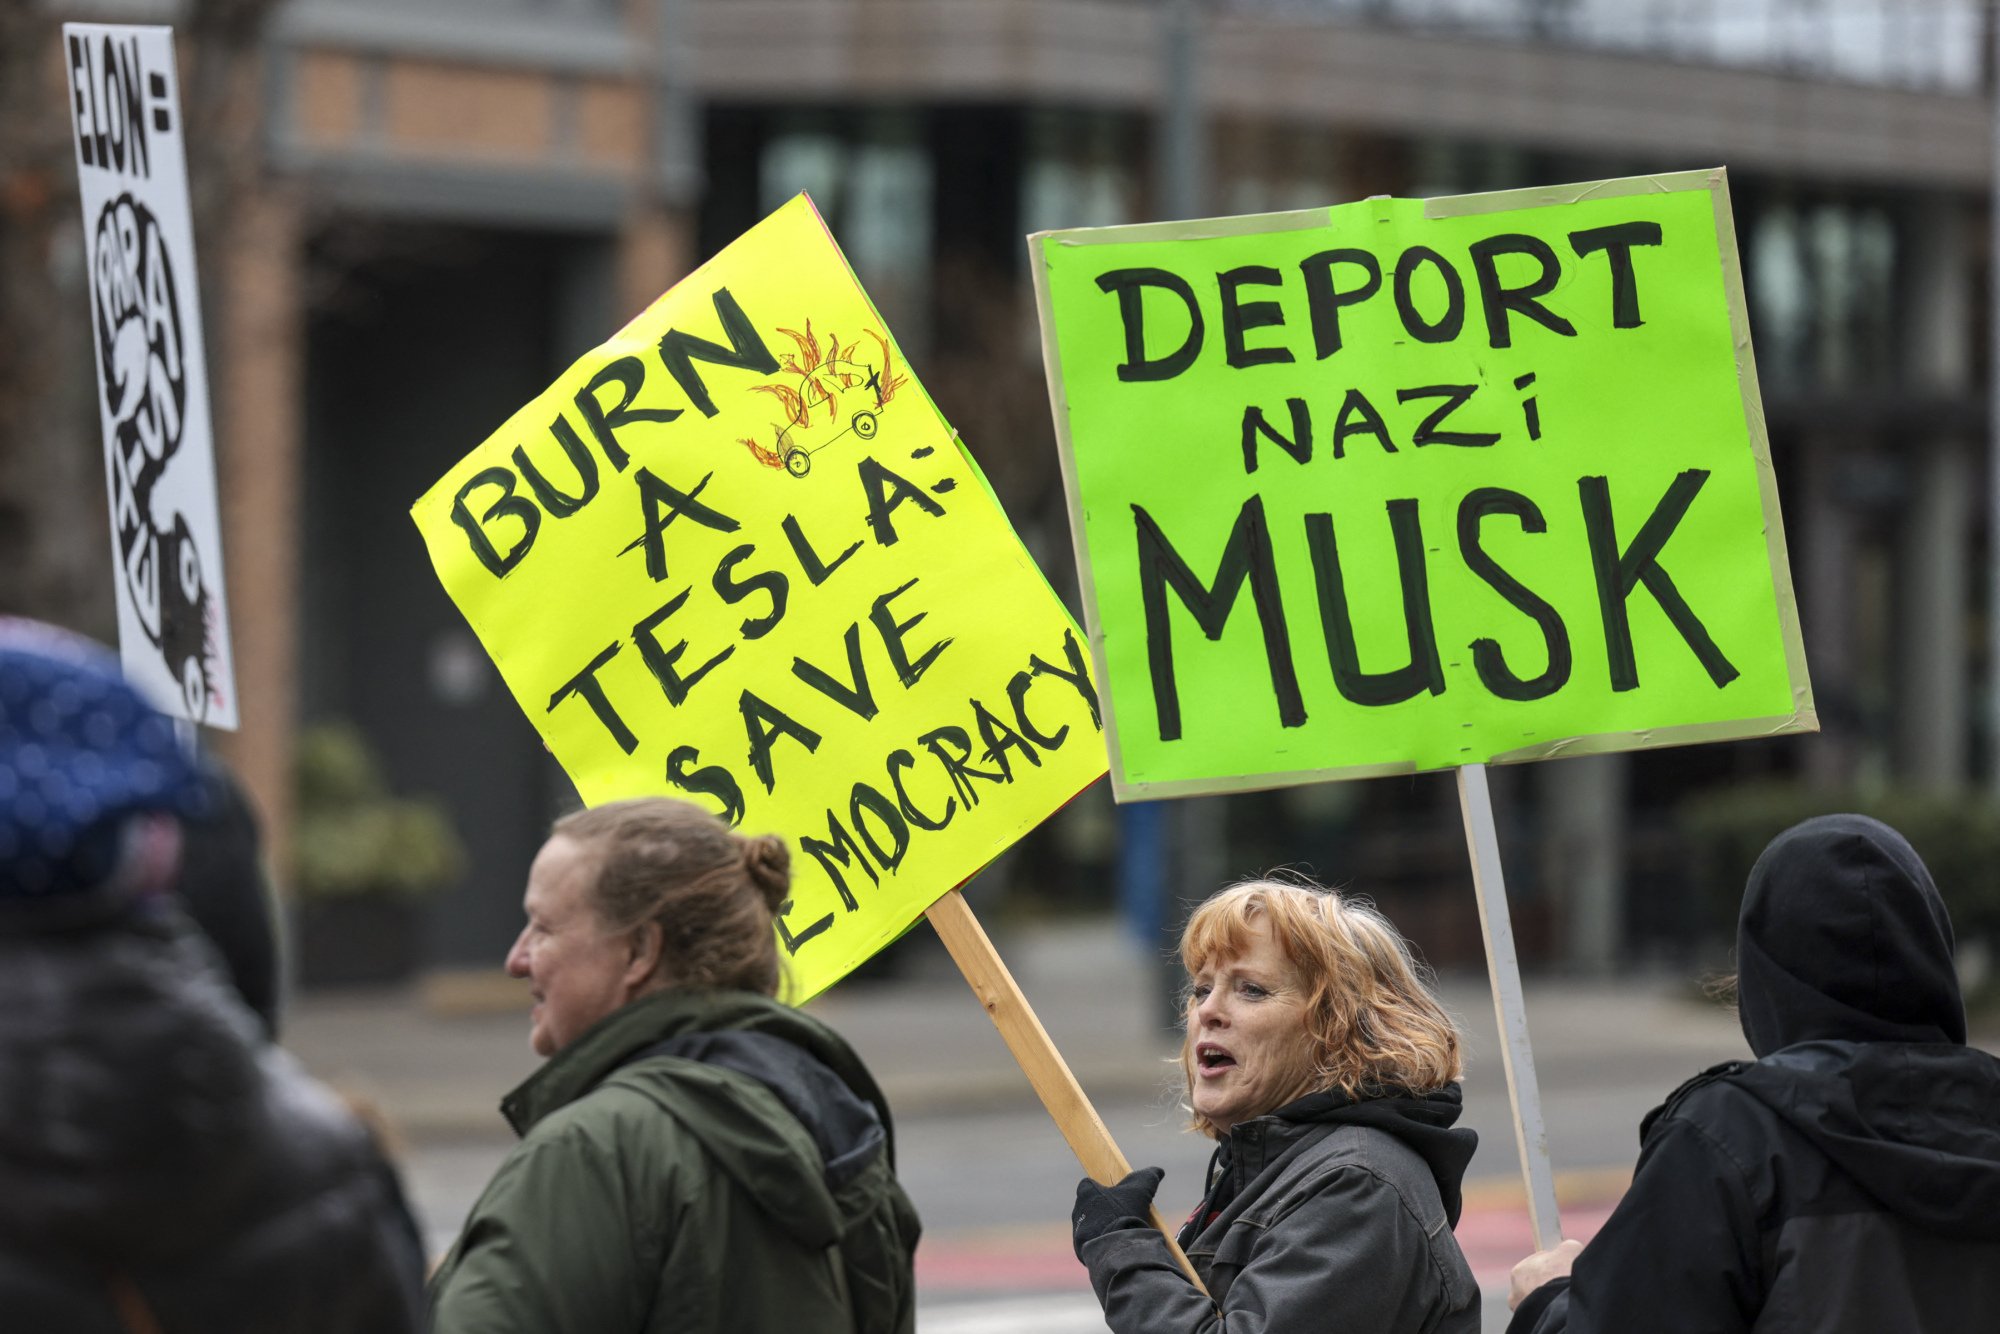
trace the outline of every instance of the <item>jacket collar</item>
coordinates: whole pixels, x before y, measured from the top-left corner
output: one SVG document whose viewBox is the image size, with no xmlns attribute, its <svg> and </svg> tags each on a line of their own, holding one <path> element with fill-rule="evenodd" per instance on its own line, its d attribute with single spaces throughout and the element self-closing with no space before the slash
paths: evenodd
<svg viewBox="0 0 2000 1334">
<path fill-rule="evenodd" d="M 1455 1082 L 1421 1095 L 1395 1088 L 1369 1087 L 1356 1096 L 1334 1089 L 1312 1093 L 1231 1129 L 1228 1138 L 1236 1188 L 1252 1181 L 1291 1152 L 1340 1124 L 1366 1126 L 1390 1134 L 1423 1159 L 1435 1180 L 1450 1222 L 1456 1224 L 1462 1205 L 1461 1180 L 1478 1144 L 1475 1131 L 1455 1125 L 1462 1108 L 1462 1093 Z"/>
<path fill-rule="evenodd" d="M 639 998 L 598 1021 L 504 1098 L 499 1108 L 517 1134 L 525 1136 L 540 1120 L 590 1092 L 636 1053 L 657 1042 L 693 1031 L 753 1027 L 771 1011 L 789 1012 L 779 1002 L 747 992 L 668 990 Z"/>
</svg>

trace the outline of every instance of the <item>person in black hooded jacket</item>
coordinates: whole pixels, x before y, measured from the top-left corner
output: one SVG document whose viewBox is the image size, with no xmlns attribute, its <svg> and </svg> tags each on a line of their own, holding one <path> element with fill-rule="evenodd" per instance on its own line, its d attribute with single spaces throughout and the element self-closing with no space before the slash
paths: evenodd
<svg viewBox="0 0 2000 1334">
<path fill-rule="evenodd" d="M 48 626 L 0 618 L 0 1329 L 74 1334 L 413 1334 L 421 1325 L 422 1248 L 394 1178 L 372 1138 L 331 1093 L 304 1075 L 263 1033 L 175 902 L 174 886 L 186 886 L 188 832 L 208 816 L 193 763 L 167 720 L 121 679 L 108 653 Z"/>
<path fill-rule="evenodd" d="M 1207 1292 L 1187 1280 L 1146 1215 L 1163 1174 L 1149 1167 L 1112 1186 L 1082 1180 L 1072 1218 L 1076 1249 L 1116 1334 L 1274 1334 L 1335 1328 L 1381 1334 L 1472 1334 L 1480 1328 L 1480 1293 L 1451 1230 L 1460 1215 L 1460 1180 L 1477 1144 L 1475 1132 L 1453 1126 L 1460 1113 L 1460 1037 L 1391 925 L 1370 907 L 1315 886 L 1254 880 L 1225 890 L 1198 909 L 1184 930 L 1180 952 L 1190 978 L 1182 1059 L 1193 1128 L 1218 1140 L 1203 1197 L 1178 1237 Z"/>
<path fill-rule="evenodd" d="M 1743 1029 L 1757 1060 L 1719 1065 L 1684 1084 L 1641 1124 L 1642 1150 L 1631 1188 L 1594 1240 L 1532 1255 L 1515 1270 L 1510 1333 L 1799 1330 L 1822 1334 L 1957 1334 L 2000 1325 L 2000 1060 L 1968 1046 L 1947 911 L 1921 859 L 1896 831 L 1865 816 L 1837 815 L 1810 820 L 1775 838 L 1752 869 L 1738 924 L 1738 1001 Z"/>
</svg>

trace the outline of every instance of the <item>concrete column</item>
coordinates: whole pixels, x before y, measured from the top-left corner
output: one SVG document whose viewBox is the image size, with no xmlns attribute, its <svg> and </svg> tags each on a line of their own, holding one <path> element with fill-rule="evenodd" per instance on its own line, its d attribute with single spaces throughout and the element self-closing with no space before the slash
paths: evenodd
<svg viewBox="0 0 2000 1334">
<path fill-rule="evenodd" d="M 644 167 L 633 177 L 638 192 L 619 232 L 614 293 L 621 322 L 638 313 L 694 267 L 695 228 L 694 211 L 701 189 L 699 107 L 692 94 L 687 60 L 692 49 L 686 38 L 687 0 L 625 0 L 628 30 L 650 48 L 650 77 L 647 84 L 648 144 Z"/>
<path fill-rule="evenodd" d="M 1891 442 L 1906 458 L 1911 490 L 1896 541 L 1897 614 L 1893 669 L 1894 728 L 1892 752 L 1899 777 L 1922 786 L 1952 787 L 1965 782 L 1969 715 L 1966 564 L 1974 494 L 1965 441 L 1951 436 L 1907 437 Z M 1949 200 L 1933 198 L 1918 201 L 1905 215 L 1905 255 L 1909 273 L 1904 324 L 1905 379 L 1917 392 L 1944 398 L 1971 392 L 1971 239 L 1961 209 Z"/>
<path fill-rule="evenodd" d="M 1824 436 L 1807 440 L 1798 455 L 1804 513 L 1786 518 L 1792 543 L 1794 588 L 1799 600 L 1802 635 L 1822 730 L 1805 741 L 1805 774 L 1817 788 L 1835 788 L 1852 781 L 1858 757 L 1854 608 L 1854 545 L 1858 537 L 1853 515 L 1837 495 L 1842 453 L 1838 442 Z"/>
<path fill-rule="evenodd" d="M 1565 961 L 1576 968 L 1606 974 L 1618 965 L 1622 941 L 1627 777 L 1630 759 L 1624 753 L 1551 760 L 1533 766 L 1538 782 L 1543 831 L 1542 846 L 1543 876 L 1559 907 Z"/>
<path fill-rule="evenodd" d="M 1210 189 L 1206 117 L 1200 93 L 1202 65 L 1202 12 L 1197 0 L 1167 0 L 1158 8 L 1161 60 L 1157 110 L 1155 156 L 1155 215 L 1165 218 L 1190 218 L 1204 216 Z"/>
<path fill-rule="evenodd" d="M 1935 789 L 1955 788 L 1968 777 L 1969 673 L 1967 618 L 1972 507 L 1976 498 L 1973 470 L 1958 440 L 1933 441 L 1920 459 L 1914 460 L 1912 486 L 1898 537 L 1894 676 L 1895 728 L 1893 753 L 1897 775 L 1908 784 Z"/>
<path fill-rule="evenodd" d="M 618 234 L 615 287 L 618 308 L 614 325 L 603 330 L 600 336 L 609 336 L 618 325 L 636 315 L 693 268 L 693 220 L 688 212 L 649 201 L 635 206 L 627 216 Z"/>
<path fill-rule="evenodd" d="M 206 262 L 221 265 L 214 288 L 222 298 L 208 309 L 209 359 L 217 434 L 217 470 L 240 730 L 209 735 L 219 753 L 230 763 L 263 816 L 267 853 L 280 868 L 289 861 L 293 799 L 292 769 L 297 711 L 298 580 L 302 526 L 300 484 L 304 440 L 302 366 L 305 335 L 302 284 L 302 225 L 298 203 L 283 189 L 267 186 L 246 191 L 230 225 L 228 244 Z"/>
</svg>

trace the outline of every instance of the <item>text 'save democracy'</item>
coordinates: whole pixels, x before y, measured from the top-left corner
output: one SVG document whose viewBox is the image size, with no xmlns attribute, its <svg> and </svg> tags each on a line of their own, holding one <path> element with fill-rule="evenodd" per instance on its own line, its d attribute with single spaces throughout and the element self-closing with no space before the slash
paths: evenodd
<svg viewBox="0 0 2000 1334">
<path fill-rule="evenodd" d="M 562 374 L 439 480 L 412 510 L 442 579 L 495 659 L 513 694 L 589 803 L 674 791 L 749 829 L 782 832 L 794 852 L 794 894 L 779 918 L 796 1000 L 810 997 L 899 934 L 941 893 L 964 880 L 1103 771 L 1099 706 L 1083 642 L 803 196 L 785 205 Z"/>
</svg>

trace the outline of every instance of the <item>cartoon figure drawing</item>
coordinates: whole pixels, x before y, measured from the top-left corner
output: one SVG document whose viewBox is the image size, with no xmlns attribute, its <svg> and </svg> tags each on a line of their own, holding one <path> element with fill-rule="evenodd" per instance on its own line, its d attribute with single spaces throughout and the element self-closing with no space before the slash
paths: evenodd
<svg viewBox="0 0 2000 1334">
<path fill-rule="evenodd" d="M 216 702 L 214 675 L 216 602 L 206 585 L 203 556 L 184 515 L 163 501 L 163 480 L 181 449 L 188 393 L 178 282 L 159 221 L 145 203 L 126 192 L 102 208 L 92 248 L 92 294 L 98 308 L 100 387 L 106 409 L 117 425 L 111 468 L 119 561 L 134 610 L 172 679 L 180 686 L 189 718 L 202 721 Z"/>
<path fill-rule="evenodd" d="M 746 437 L 739 440 L 762 465 L 802 478 L 812 469 L 812 456 L 850 434 L 863 442 L 874 437 L 879 427 L 879 415 L 909 377 L 893 372 L 889 341 L 874 330 L 865 331 L 879 348 L 879 362 L 856 358 L 858 338 L 844 346 L 830 333 L 823 345 L 807 320 L 804 331 L 779 328 L 798 345 L 799 355 L 782 357 L 780 364 L 788 376 L 783 382 L 754 386 L 755 391 L 772 395 L 784 407 L 785 419 L 774 425 L 774 444 L 768 447 Z"/>
</svg>

